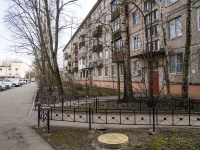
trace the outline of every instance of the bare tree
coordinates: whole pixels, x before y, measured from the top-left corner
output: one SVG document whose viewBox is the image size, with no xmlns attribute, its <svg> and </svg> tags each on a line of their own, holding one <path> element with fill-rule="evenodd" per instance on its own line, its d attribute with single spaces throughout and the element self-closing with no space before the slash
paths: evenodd
<svg viewBox="0 0 200 150">
<path fill-rule="evenodd" d="M 59 94 L 64 94 L 57 61 L 57 55 L 59 47 L 58 45 L 59 41 L 59 34 L 66 25 L 62 25 L 60 19 L 64 12 L 64 7 L 77 1 L 78 0 L 70 0 L 66 2 L 59 0 L 50 1 L 44 0 L 45 1 L 37 0 L 30 1 L 28 0 L 9 0 L 15 5 L 12 9 L 8 10 L 7 21 L 14 30 L 15 37 L 19 37 L 24 40 L 18 41 L 19 45 L 18 47 L 25 49 L 25 52 L 28 53 L 33 54 L 39 69 L 45 76 L 47 67 L 46 63 L 48 64 L 48 68 L 55 79 L 58 88 Z"/>
<path fill-rule="evenodd" d="M 186 40 L 185 44 L 184 61 L 183 73 L 182 84 L 182 98 L 188 98 L 188 83 L 189 67 L 190 54 L 191 40 L 191 16 L 192 8 L 191 10 L 192 6 L 191 8 L 192 1 L 191 0 L 187 0 L 187 10 L 186 27 Z"/>
</svg>

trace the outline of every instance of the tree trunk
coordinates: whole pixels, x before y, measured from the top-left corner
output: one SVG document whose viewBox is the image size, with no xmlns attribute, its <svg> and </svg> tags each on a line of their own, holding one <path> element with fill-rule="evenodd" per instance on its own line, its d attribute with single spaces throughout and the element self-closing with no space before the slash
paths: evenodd
<svg viewBox="0 0 200 150">
<path fill-rule="evenodd" d="M 188 84 L 189 68 L 190 70 L 189 64 L 190 66 L 189 62 L 190 56 L 191 38 L 191 10 L 192 12 L 191 7 L 191 0 L 187 0 L 187 10 L 186 27 L 186 40 L 185 45 L 184 62 L 183 72 L 182 85 L 182 98 L 188 98 Z"/>
<path fill-rule="evenodd" d="M 130 100 L 134 100 L 132 85 L 131 73 L 130 60 L 130 56 L 129 39 L 127 33 L 128 21 L 127 21 L 128 19 L 126 15 L 125 10 L 126 0 L 121 0 L 120 3 L 120 11 L 121 29 L 122 43 L 122 47 L 124 55 L 124 95 L 122 100 L 126 101 Z"/>
</svg>

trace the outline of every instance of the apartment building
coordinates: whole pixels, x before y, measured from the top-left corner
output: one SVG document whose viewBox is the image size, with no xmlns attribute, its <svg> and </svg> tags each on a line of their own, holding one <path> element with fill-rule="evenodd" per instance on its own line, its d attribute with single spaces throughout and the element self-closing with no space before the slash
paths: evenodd
<svg viewBox="0 0 200 150">
<path fill-rule="evenodd" d="M 152 1 L 148 0 L 134 0 L 126 1 L 126 5 L 121 6 L 121 0 L 98 0 L 87 16 L 72 37 L 63 50 L 64 56 L 64 77 L 66 80 L 70 78 L 83 83 L 84 84 L 96 85 L 105 87 L 116 88 L 117 74 L 117 64 L 119 64 L 119 72 L 121 83 L 121 87 L 123 90 L 124 70 L 124 54 L 123 47 L 128 47 L 130 52 L 130 60 L 133 90 L 136 91 L 148 90 L 149 80 L 149 61 L 151 61 L 153 65 L 153 89 L 154 94 L 165 93 L 166 74 L 165 51 L 163 42 L 164 40 L 163 28 L 165 31 L 165 35 L 167 43 L 166 47 L 169 53 L 169 64 L 171 93 L 175 95 L 181 95 L 181 87 L 184 59 L 184 52 L 186 37 L 186 1 L 178 0 L 162 0 L 161 2 L 157 0 Z M 200 98 L 200 94 L 195 91 L 200 90 L 200 17 L 200 1 L 196 0 L 193 0 L 192 5 L 192 37 L 189 76 L 189 93 L 191 98 Z M 122 16 L 121 9 L 124 9 L 124 16 L 126 19 L 126 33 L 128 40 L 127 44 L 122 44 L 123 37 L 121 31 L 122 27 L 121 22 Z"/>
<path fill-rule="evenodd" d="M 14 62 L 9 65 L 7 66 L 0 66 L 0 78 L 23 78 L 25 77 L 25 68 L 23 63 L 19 62 Z"/>
</svg>

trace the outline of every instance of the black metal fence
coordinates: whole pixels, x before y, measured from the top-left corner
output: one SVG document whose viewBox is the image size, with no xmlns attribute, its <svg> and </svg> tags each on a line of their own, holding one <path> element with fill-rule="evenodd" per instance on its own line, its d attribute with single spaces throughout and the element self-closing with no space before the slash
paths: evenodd
<svg viewBox="0 0 200 150">
<path fill-rule="evenodd" d="M 54 96 L 50 95 L 43 95 L 37 94 L 35 102 L 40 102 L 41 105 L 38 105 L 38 125 L 39 127 L 41 122 L 47 125 L 49 134 L 50 128 L 50 120 L 59 121 L 87 123 L 89 126 L 89 130 L 91 130 L 91 124 L 110 124 L 133 125 L 152 125 L 155 131 L 155 126 L 200 126 L 200 101 L 190 100 L 183 101 L 178 99 L 173 99 L 175 100 L 169 102 L 164 99 L 158 102 L 157 103 L 155 108 L 148 108 L 147 103 L 142 99 L 138 99 L 137 101 L 131 102 L 119 103 L 115 100 L 97 99 L 76 99 L 58 98 Z"/>
</svg>

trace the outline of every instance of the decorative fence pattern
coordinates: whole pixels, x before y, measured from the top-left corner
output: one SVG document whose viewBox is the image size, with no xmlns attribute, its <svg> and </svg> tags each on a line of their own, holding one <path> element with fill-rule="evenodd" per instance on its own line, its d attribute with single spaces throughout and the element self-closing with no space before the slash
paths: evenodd
<svg viewBox="0 0 200 150">
<path fill-rule="evenodd" d="M 153 129 L 156 126 L 200 126 L 200 101 L 194 101 L 189 99 L 183 103 L 185 105 L 180 105 L 181 100 L 174 100 L 173 102 L 167 103 L 167 101 L 163 100 L 156 104 L 156 108 L 149 109 L 146 103 L 139 99 L 137 102 L 131 103 L 130 102 L 124 103 L 118 103 L 113 100 L 97 99 L 87 99 L 75 100 L 69 99 L 67 100 L 63 98 L 59 99 L 53 96 L 40 96 L 36 96 L 36 102 L 43 104 L 38 106 L 38 127 L 41 121 L 48 126 L 48 134 L 50 129 L 50 120 L 58 121 L 77 122 L 84 123 L 88 123 L 90 131 L 91 129 L 91 124 L 110 124 L 133 125 L 153 125 Z"/>
</svg>

